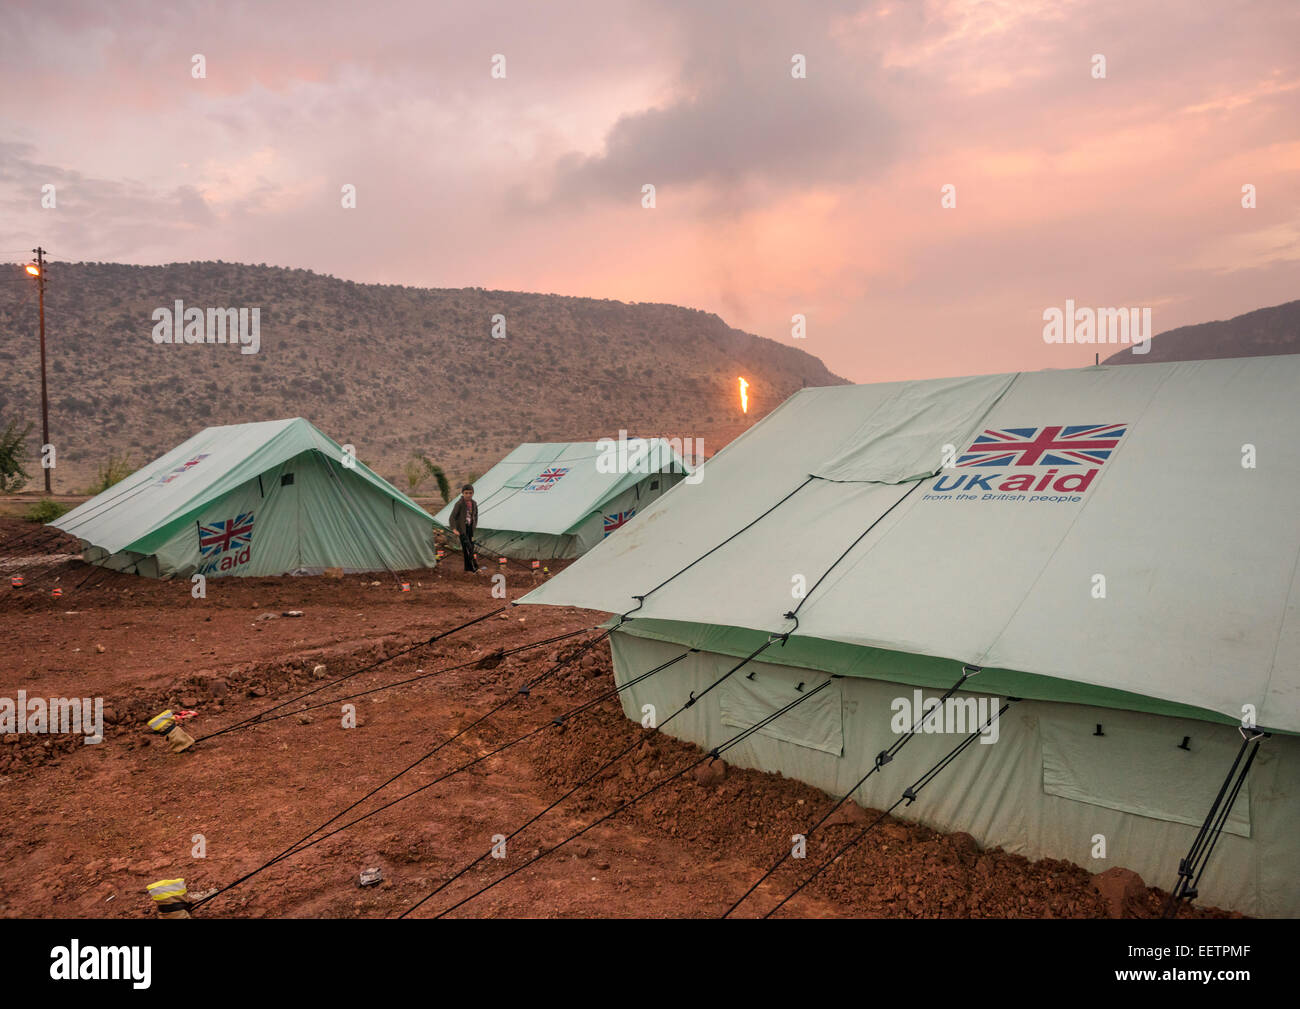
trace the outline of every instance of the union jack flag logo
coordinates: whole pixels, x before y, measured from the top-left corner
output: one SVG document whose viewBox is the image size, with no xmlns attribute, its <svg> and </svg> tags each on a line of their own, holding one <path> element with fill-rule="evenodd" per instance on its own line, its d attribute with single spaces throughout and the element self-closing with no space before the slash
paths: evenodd
<svg viewBox="0 0 1300 1009">
<path fill-rule="evenodd" d="M 625 511 L 603 516 L 603 535 L 606 537 L 627 523 L 635 514 L 635 509 Z"/>
<path fill-rule="evenodd" d="M 1099 465 L 1106 462 L 1126 430 L 1126 424 L 1108 424 L 994 429 L 986 429 L 956 461 L 958 467 L 984 466 L 1079 465 Z"/>
<path fill-rule="evenodd" d="M 237 551 L 250 545 L 255 515 L 251 513 L 241 513 L 234 518 L 200 526 L 199 543 L 201 556 L 211 558 L 228 551 Z"/>
<path fill-rule="evenodd" d="M 209 453 L 202 453 L 165 474 L 161 475 L 158 479 L 159 485 L 170 483 L 209 456 Z"/>
<path fill-rule="evenodd" d="M 523 490 L 529 491 L 547 491 L 564 475 L 570 470 L 567 466 L 560 468 L 548 468 L 534 478 Z"/>
</svg>

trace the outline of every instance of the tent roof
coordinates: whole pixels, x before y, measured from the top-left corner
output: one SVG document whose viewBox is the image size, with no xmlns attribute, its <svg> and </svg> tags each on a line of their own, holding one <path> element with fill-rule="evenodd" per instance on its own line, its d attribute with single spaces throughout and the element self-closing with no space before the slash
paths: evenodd
<svg viewBox="0 0 1300 1009">
<path fill-rule="evenodd" d="M 525 597 L 524 602 L 575 605 L 619 614 L 637 607 L 634 597 L 670 578 L 793 491 L 788 502 L 646 598 L 636 617 L 776 632 L 791 629 L 792 580 L 802 575 L 810 592 L 799 610 L 797 636 L 1017 671 L 1057 682 L 1061 699 L 1079 699 L 1078 684 L 1191 707 L 1217 719 L 1241 719 L 1244 705 L 1254 705 L 1259 726 L 1300 732 L 1300 456 L 1294 445 L 1300 426 L 1300 355 L 1056 371 L 802 390 L 707 463 L 698 485 L 687 485 L 645 508 L 642 519 Z M 960 458 L 984 432 L 1100 424 L 1125 425 L 1116 447 L 1099 464 L 1061 463 L 1052 477 L 1098 471 L 1081 494 L 998 496 L 997 482 L 965 499 L 935 489 L 964 475 L 1047 475 L 1051 464 L 978 466 Z M 958 466 L 942 470 L 945 447 L 958 453 Z"/>
<path fill-rule="evenodd" d="M 665 438 L 645 439 L 628 439 L 628 445 L 641 440 L 645 445 L 644 461 L 636 466 L 636 472 L 605 472 L 611 468 L 597 463 L 610 455 L 599 442 L 551 443 L 523 443 L 474 482 L 480 529 L 552 534 L 566 534 L 609 500 L 653 473 L 672 470 L 689 474 L 690 468 Z M 527 489 L 534 479 L 547 470 L 555 468 L 567 470 L 562 477 L 549 484 L 544 491 Z M 443 526 L 449 528 L 454 499 L 434 517 Z"/>
<path fill-rule="evenodd" d="M 124 550 L 148 554 L 170 536 L 178 525 L 190 522 L 207 503 L 276 466 L 306 451 L 316 451 L 340 461 L 344 454 L 341 447 L 304 418 L 209 427 L 50 524 L 112 554 Z M 359 461 L 350 472 L 419 515 L 431 518 L 423 509 Z"/>
</svg>

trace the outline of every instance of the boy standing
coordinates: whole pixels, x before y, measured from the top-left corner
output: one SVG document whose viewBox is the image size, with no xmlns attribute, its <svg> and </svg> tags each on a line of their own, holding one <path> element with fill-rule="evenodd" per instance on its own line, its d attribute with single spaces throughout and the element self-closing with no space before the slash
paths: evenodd
<svg viewBox="0 0 1300 1009">
<path fill-rule="evenodd" d="M 477 505 L 473 498 L 474 489 L 472 484 L 464 484 L 461 490 L 461 495 L 452 510 L 450 520 L 452 527 L 458 534 L 462 550 L 466 572 L 477 572 L 479 567 L 474 556 L 473 536 L 477 525 Z"/>
</svg>

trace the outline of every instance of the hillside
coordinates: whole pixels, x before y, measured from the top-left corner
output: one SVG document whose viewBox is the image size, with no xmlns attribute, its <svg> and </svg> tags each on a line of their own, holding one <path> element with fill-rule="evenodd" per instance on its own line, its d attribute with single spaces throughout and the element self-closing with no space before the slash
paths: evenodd
<svg viewBox="0 0 1300 1009">
<path fill-rule="evenodd" d="M 206 426 L 300 415 L 311 420 L 399 485 L 403 462 L 422 451 L 454 478 L 482 471 L 521 441 L 594 439 L 628 429 L 633 433 L 702 438 L 709 455 L 800 387 L 841 383 L 819 360 L 800 350 L 730 328 L 714 314 L 663 304 L 637 304 L 546 294 L 359 284 L 301 270 L 215 262 L 196 262 L 154 267 L 101 263 L 50 263 L 46 299 L 51 439 L 59 449 L 55 491 L 83 488 L 109 452 L 127 452 L 138 466 Z M 17 265 L 0 266 L 0 422 L 41 418 L 35 282 Z M 153 312 L 178 300 L 194 308 L 260 307 L 260 351 L 246 356 L 236 346 L 155 344 Z M 748 418 L 739 411 L 737 380 L 741 374 L 751 383 Z M 492 316 L 505 315 L 506 338 L 491 337 Z"/>
<path fill-rule="evenodd" d="M 1300 299 L 1276 306 L 1256 310 L 1230 319 L 1186 326 L 1160 333 L 1152 337 L 1150 351 L 1144 355 L 1135 355 L 1127 348 L 1104 360 L 1105 364 L 1129 364 L 1260 356 L 1300 353 Z"/>
</svg>

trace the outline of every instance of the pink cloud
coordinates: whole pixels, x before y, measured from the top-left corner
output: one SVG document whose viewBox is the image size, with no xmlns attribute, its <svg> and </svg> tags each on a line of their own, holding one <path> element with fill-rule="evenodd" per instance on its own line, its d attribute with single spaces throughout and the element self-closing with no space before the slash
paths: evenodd
<svg viewBox="0 0 1300 1009">
<path fill-rule="evenodd" d="M 359 280 L 446 286 L 478 285 L 685 304 L 721 313 L 730 323 L 785 342 L 795 311 L 809 316 L 808 350 L 858 380 L 1076 365 L 1091 359 L 1086 349 L 1045 346 L 1040 312 L 1069 298 L 1081 303 L 1154 306 L 1157 330 L 1293 299 L 1300 197 L 1300 79 L 1294 64 L 1298 17 L 1286 0 L 1244 4 L 1227 32 L 1216 10 L 1140 3 L 627 3 L 494 3 L 435 9 L 423 4 L 21 5 L 0 45 L 4 145 L 0 145 L 0 249 L 49 244 L 60 258 L 156 262 L 213 258 L 303 266 Z M 39 208 L 42 184 L 59 187 L 59 211 Z M 344 182 L 358 188 L 356 211 L 338 205 Z M 207 79 L 189 77 L 192 53 L 207 56 Z M 940 208 L 940 186 L 956 185 L 957 209 Z M 657 185 L 658 207 L 641 209 L 641 186 Z M 1258 187 L 1257 209 L 1239 206 L 1244 183 Z M 792 54 L 807 57 L 808 78 L 790 76 Z M 490 77 L 493 54 L 506 55 L 507 79 Z M 1107 58 L 1106 79 L 1090 75 L 1095 53 Z"/>
</svg>

